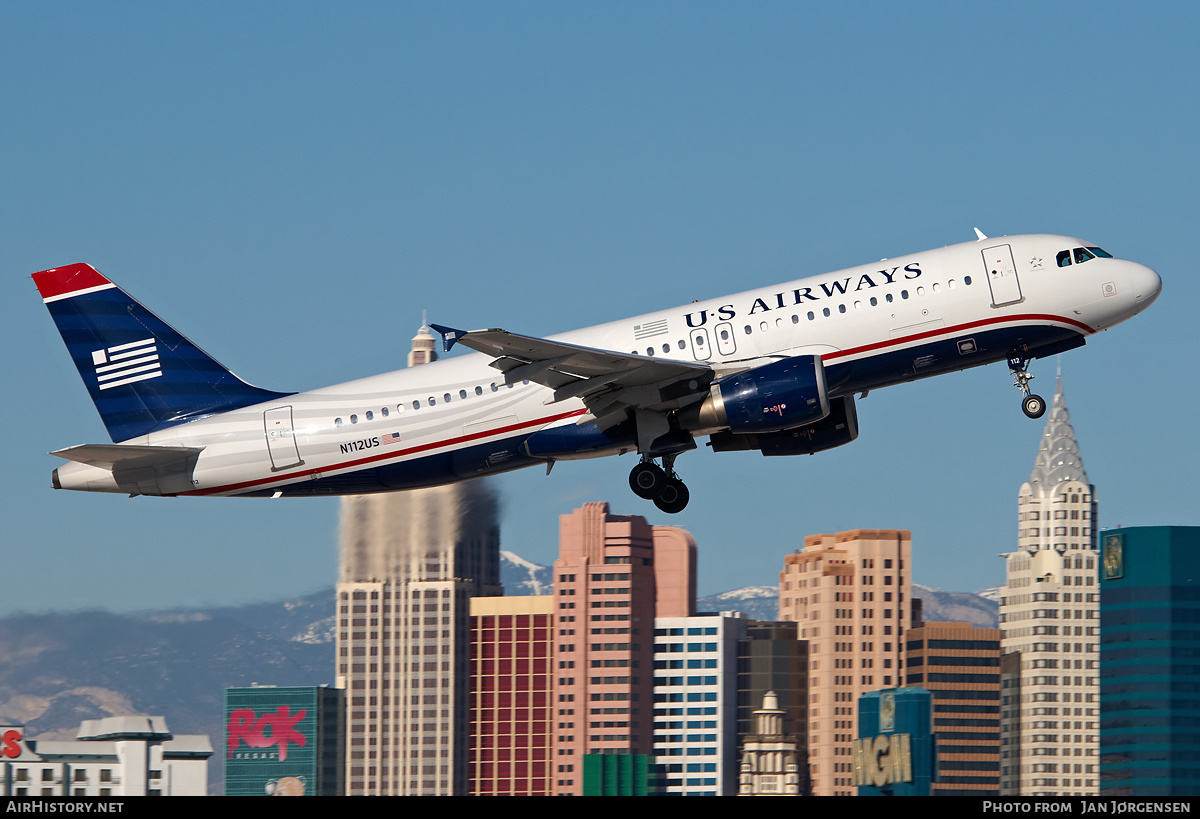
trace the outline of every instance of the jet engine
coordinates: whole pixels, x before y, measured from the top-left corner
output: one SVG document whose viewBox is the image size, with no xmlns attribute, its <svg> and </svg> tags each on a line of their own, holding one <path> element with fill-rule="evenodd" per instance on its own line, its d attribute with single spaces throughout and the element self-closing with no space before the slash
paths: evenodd
<svg viewBox="0 0 1200 819">
<path fill-rule="evenodd" d="M 700 404 L 681 413 L 680 422 L 685 429 L 701 434 L 706 430 L 728 430 L 733 433 L 767 433 L 781 431 L 816 422 L 828 415 L 830 410 L 822 359 L 815 355 L 804 355 L 784 359 L 725 377 L 713 383 L 708 394 Z"/>
<path fill-rule="evenodd" d="M 834 448 L 851 442 L 858 437 L 858 422 L 853 396 L 847 396 L 830 401 L 831 410 L 828 416 L 814 423 L 786 430 L 761 434 L 738 434 L 727 430 L 710 436 L 710 446 L 716 451 L 760 450 L 764 456 L 781 456 L 810 454 Z"/>
</svg>

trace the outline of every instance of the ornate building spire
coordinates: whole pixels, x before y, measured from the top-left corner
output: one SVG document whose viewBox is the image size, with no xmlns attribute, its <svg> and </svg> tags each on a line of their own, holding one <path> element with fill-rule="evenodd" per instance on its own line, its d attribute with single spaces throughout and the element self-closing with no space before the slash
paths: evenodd
<svg viewBox="0 0 1200 819">
<path fill-rule="evenodd" d="M 1046 424 L 1033 470 L 1028 482 L 1035 497 L 1050 497 L 1056 485 L 1066 481 L 1077 481 L 1085 485 L 1089 484 L 1064 398 L 1060 370 L 1057 378 L 1056 391 Z"/>
<path fill-rule="evenodd" d="M 412 340 L 412 347 L 408 357 L 408 366 L 410 367 L 432 362 L 438 359 L 435 347 L 435 340 L 424 320 L 417 333 Z"/>
</svg>

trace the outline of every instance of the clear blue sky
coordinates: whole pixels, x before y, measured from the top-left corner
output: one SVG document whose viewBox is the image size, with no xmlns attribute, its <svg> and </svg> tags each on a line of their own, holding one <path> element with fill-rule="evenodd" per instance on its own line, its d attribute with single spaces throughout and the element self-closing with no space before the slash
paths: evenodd
<svg viewBox="0 0 1200 819">
<path fill-rule="evenodd" d="M 108 439 L 28 276 L 34 271 L 77 261 L 92 263 L 246 379 L 273 389 L 304 390 L 400 367 L 424 308 L 434 322 L 546 334 L 972 238 L 976 224 L 987 234 L 1072 233 L 1159 270 L 1165 291 L 1151 310 L 1062 357 L 1066 393 L 1088 474 L 1099 489 L 1101 525 L 1200 524 L 1197 507 L 1196 242 L 1200 6 L 1193 3 L 254 3 L 0 3 L 0 331 L 3 335 L 4 526 L 0 549 L 0 612 L 103 607 L 118 610 L 284 598 L 334 582 L 338 501 L 168 500 L 51 491 L 52 449 Z M 627 490 L 629 456 L 502 476 L 504 547 L 545 563 L 556 555 L 557 517 L 589 499 L 691 529 L 701 546 L 701 593 L 775 582 L 783 559 L 807 534 L 862 527 L 913 529 L 915 581 L 960 591 L 1001 583 L 1000 553 L 1015 546 L 1017 490 L 1032 467 L 1043 424 L 1025 419 L 1004 365 L 873 392 L 859 407 L 862 436 L 851 446 L 812 457 L 767 460 L 751 453 L 690 452 L 677 464 L 694 494 L 690 509 L 670 520 Z M 1050 397 L 1055 362 L 1035 363 L 1036 387 Z"/>
</svg>

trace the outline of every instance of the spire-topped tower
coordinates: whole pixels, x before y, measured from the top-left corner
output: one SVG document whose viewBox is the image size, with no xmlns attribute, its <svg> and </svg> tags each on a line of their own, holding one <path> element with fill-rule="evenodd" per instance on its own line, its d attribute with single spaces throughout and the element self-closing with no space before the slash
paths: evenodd
<svg viewBox="0 0 1200 819">
<path fill-rule="evenodd" d="M 1052 495 L 1056 485 L 1066 481 L 1072 481 L 1089 484 L 1064 398 L 1060 371 L 1057 378 L 1056 391 L 1046 424 L 1034 467 L 1029 482 L 1033 494 L 1043 498 Z"/>
<path fill-rule="evenodd" d="M 435 347 L 435 339 L 424 321 L 412 341 L 412 347 L 407 360 L 408 367 L 424 364 L 437 360 L 437 355 Z"/>
<path fill-rule="evenodd" d="M 1061 552 L 1097 548 L 1096 511 L 1096 493 L 1088 478 L 1065 402 L 1060 371 L 1057 378 L 1056 390 L 1030 478 L 1021 488 L 1019 495 L 1019 545 L 1024 552 L 1052 548 Z"/>
<path fill-rule="evenodd" d="M 495 495 L 484 481 L 380 494 L 347 496 L 342 499 L 340 573 L 336 638 L 337 686 L 347 691 L 344 759 L 346 795 L 467 795 L 469 773 L 469 604 L 472 597 L 502 595 L 499 577 L 499 528 Z M 413 339 L 409 367 L 435 360 L 434 338 L 424 323 Z"/>
<path fill-rule="evenodd" d="M 1006 693 L 1001 706 L 1001 796 L 1094 796 L 1099 792 L 1098 737 L 1099 690 L 1098 683 L 1098 619 L 1096 494 L 1087 477 L 1065 402 L 1060 375 L 1030 480 L 1020 487 L 1018 502 L 1018 549 L 1005 555 L 1007 581 L 1001 592 L 1000 614 L 1002 635 L 1001 681 Z"/>
</svg>

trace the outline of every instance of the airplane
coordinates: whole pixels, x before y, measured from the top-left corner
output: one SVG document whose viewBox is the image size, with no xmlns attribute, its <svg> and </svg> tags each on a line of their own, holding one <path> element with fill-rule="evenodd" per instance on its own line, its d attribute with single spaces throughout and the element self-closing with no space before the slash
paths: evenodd
<svg viewBox="0 0 1200 819">
<path fill-rule="evenodd" d="M 476 353 L 301 393 L 267 391 L 244 382 L 89 265 L 75 264 L 34 273 L 34 281 L 114 443 L 77 445 L 50 453 L 68 461 L 52 472 L 53 488 L 154 496 L 291 497 L 385 492 L 446 484 L 535 465 L 636 452 L 639 459 L 628 477 L 632 491 L 671 515 L 684 509 L 691 494 L 673 466 L 703 436 L 715 452 L 758 450 L 764 456 L 811 454 L 853 442 L 859 434 L 855 398 L 877 388 L 1007 360 L 1028 417 L 1039 418 L 1047 404 L 1029 388 L 1031 361 L 1082 346 L 1088 337 L 1145 310 L 1162 291 L 1159 274 L 1140 263 L 1115 258 L 1092 243 L 1063 235 L 1024 235 L 990 239 L 976 228 L 977 240 L 672 308 L 541 339 L 500 329 L 462 330 L 433 323 L 447 352 L 458 344 Z"/>
</svg>

